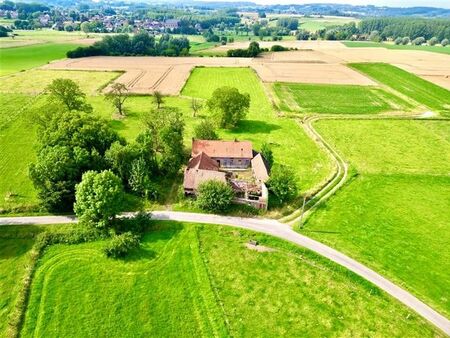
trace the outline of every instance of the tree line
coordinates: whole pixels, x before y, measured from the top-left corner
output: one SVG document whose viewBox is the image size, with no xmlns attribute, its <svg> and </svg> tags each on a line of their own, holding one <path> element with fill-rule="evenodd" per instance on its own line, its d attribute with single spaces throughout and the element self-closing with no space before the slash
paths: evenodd
<svg viewBox="0 0 450 338">
<path fill-rule="evenodd" d="M 167 34 L 162 35 L 158 41 L 154 36 L 144 31 L 135 34 L 131 37 L 127 34 L 121 34 L 113 36 L 104 36 L 102 40 L 94 43 L 92 46 L 83 47 L 79 47 L 73 50 L 67 52 L 67 57 L 74 58 L 103 55 L 106 56 L 185 56 L 189 54 L 190 44 L 188 39 L 184 37 L 175 38 L 171 35 Z"/>
<path fill-rule="evenodd" d="M 432 44 L 436 42 L 442 43 L 444 40 L 443 46 L 450 38 L 450 20 L 442 19 L 397 18 L 372 18 L 363 20 L 357 24 L 353 22 L 338 26 L 334 26 L 319 30 L 313 33 L 303 30 L 297 31 L 297 40 L 314 40 L 318 39 L 331 40 L 355 40 L 379 42 L 389 40 L 394 40 L 398 44 L 407 44 L 414 41 L 417 44 L 432 40 Z M 401 41 L 397 39 L 405 39 Z"/>
</svg>

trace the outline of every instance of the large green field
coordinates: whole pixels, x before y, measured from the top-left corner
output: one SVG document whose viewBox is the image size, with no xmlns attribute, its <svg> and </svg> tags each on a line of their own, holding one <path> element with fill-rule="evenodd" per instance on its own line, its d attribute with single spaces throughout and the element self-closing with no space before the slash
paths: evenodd
<svg viewBox="0 0 450 338">
<path fill-rule="evenodd" d="M 278 97 L 280 107 L 281 111 L 304 113 L 352 114 L 373 114 L 385 112 L 398 111 L 404 112 L 412 109 L 413 107 L 410 103 L 394 94 L 377 87 L 371 86 L 341 85 L 278 83 L 273 84 L 274 90 Z"/>
<path fill-rule="evenodd" d="M 1 76 L 40 66 L 57 59 L 61 59 L 66 57 L 66 52 L 77 47 L 77 44 L 61 43 L 48 43 L 42 44 L 10 48 L 0 49 L 0 76 Z"/>
<path fill-rule="evenodd" d="M 450 215 L 448 211 L 450 207 L 450 123 L 443 121 L 403 121 L 323 120 L 314 124 L 325 139 L 343 155 L 357 174 L 306 222 L 304 233 L 342 251 L 395 281 L 444 314 L 450 315 L 450 300 L 447 296 L 450 292 L 450 245 Z"/>
<path fill-rule="evenodd" d="M 349 66 L 367 75 L 377 81 L 404 95 L 429 108 L 435 112 L 440 113 L 444 116 L 450 117 L 450 91 L 394 66 L 382 63 L 356 63 Z"/>
<path fill-rule="evenodd" d="M 433 46 L 423 45 L 419 46 L 413 45 L 396 45 L 392 43 L 383 43 L 371 42 L 349 41 L 342 41 L 343 44 L 348 47 L 365 48 L 369 47 L 370 48 L 382 48 L 400 50 L 413 50 L 426 51 L 445 54 L 450 54 L 450 47 L 446 46 L 447 47 L 441 46 Z"/>
<path fill-rule="evenodd" d="M 128 258 L 121 260 L 107 259 L 101 252 L 103 241 L 70 246 L 56 245 L 49 248 L 39 262 L 32 285 L 30 298 L 22 331 L 22 336 L 101 336 L 105 331 L 111 336 L 324 336 L 332 332 L 337 336 L 380 336 L 433 337 L 438 333 L 414 313 L 373 286 L 350 272 L 308 251 L 267 236 L 221 226 L 166 222 L 157 222 L 145 236 L 141 248 L 132 252 Z M 7 254 L 6 263 L 12 266 L 15 258 L 23 253 L 12 243 L 6 248 L 0 247 L 1 254 Z M 257 239 L 266 251 L 251 250 L 245 246 L 250 239 Z M 15 284 L 12 277 L 3 284 L 7 287 Z"/>
<path fill-rule="evenodd" d="M 299 128 L 293 120 L 278 117 L 268 99 L 263 86 L 253 70 L 249 68 L 196 68 L 192 73 L 182 92 L 182 95 L 206 99 L 210 97 L 214 90 L 222 86 L 230 86 L 238 88 L 242 92 L 249 93 L 251 98 L 251 105 L 249 113 L 245 120 L 241 122 L 237 128 L 229 131 L 225 130 L 220 130 L 220 136 L 225 139 L 239 139 L 252 141 L 256 150 L 265 142 L 272 144 L 274 153 L 275 161 L 289 166 L 296 172 L 300 189 L 304 191 L 309 190 L 320 182 L 328 175 L 330 168 L 327 158 L 301 128 Z"/>
</svg>

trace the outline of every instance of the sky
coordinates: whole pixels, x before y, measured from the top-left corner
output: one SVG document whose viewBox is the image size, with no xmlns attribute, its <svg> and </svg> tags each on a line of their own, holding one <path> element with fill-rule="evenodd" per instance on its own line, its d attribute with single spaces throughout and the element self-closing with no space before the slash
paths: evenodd
<svg viewBox="0 0 450 338">
<path fill-rule="evenodd" d="M 362 5 L 366 5 L 368 4 L 380 6 L 401 7 L 413 7 L 418 6 L 433 7 L 450 8 L 450 0 L 362 0 L 364 1 L 358 0 L 253 0 L 253 2 L 264 4 L 287 4 L 322 3 L 338 3 L 343 4 Z"/>
</svg>

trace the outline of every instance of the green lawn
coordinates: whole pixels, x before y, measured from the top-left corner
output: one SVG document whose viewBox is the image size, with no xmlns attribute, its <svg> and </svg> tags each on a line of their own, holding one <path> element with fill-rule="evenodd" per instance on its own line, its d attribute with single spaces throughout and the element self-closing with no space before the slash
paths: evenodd
<svg viewBox="0 0 450 338">
<path fill-rule="evenodd" d="M 102 241 L 72 246 L 58 245 L 49 248 L 39 263 L 32 286 L 29 304 L 22 332 L 22 336 L 101 336 L 105 331 L 110 336 L 263 336 L 324 336 L 332 332 L 337 336 L 384 336 L 432 337 L 437 334 L 431 326 L 405 307 L 360 278 L 344 269 L 305 250 L 267 236 L 221 226 L 160 222 L 144 237 L 142 247 L 123 260 L 108 259 L 101 253 Z M 260 252 L 244 247 L 251 238 L 274 251 Z"/>
<path fill-rule="evenodd" d="M 264 141 L 273 145 L 275 161 L 289 166 L 296 172 L 300 188 L 304 191 L 309 190 L 320 182 L 329 174 L 330 166 L 326 156 L 293 120 L 277 117 L 260 81 L 253 70 L 249 68 L 196 68 L 192 73 L 182 92 L 182 95 L 206 99 L 211 97 L 213 91 L 222 86 L 232 86 L 238 88 L 241 92 L 250 93 L 251 103 L 250 111 L 245 120 L 241 122 L 235 130 L 220 130 L 220 136 L 224 139 L 232 139 L 249 140 L 253 142 L 255 150 L 259 148 Z M 190 123 L 197 123 L 194 118 Z"/>
<path fill-rule="evenodd" d="M 392 111 L 406 111 L 412 109 L 412 105 L 399 97 L 380 88 L 369 86 L 343 85 L 309 84 L 275 83 L 273 86 L 274 90 L 278 97 L 280 104 L 280 110 L 290 112 L 311 113 L 346 114 L 373 114 Z"/>
<path fill-rule="evenodd" d="M 447 296 L 450 292 L 450 227 L 450 215 L 448 211 L 450 207 L 450 123 L 442 121 L 328 121 L 316 122 L 317 130 L 347 159 L 358 174 L 331 199 L 307 220 L 304 233 L 329 245 L 353 257 L 403 286 L 435 309 L 450 316 L 450 300 Z"/>
<path fill-rule="evenodd" d="M 382 48 L 400 50 L 414 50 L 434 52 L 439 53 L 446 54 L 450 54 L 450 47 L 436 46 L 420 45 L 422 46 L 408 45 L 397 45 L 390 43 L 365 42 L 353 41 L 343 41 L 342 43 L 348 47 L 365 48 L 369 47 L 374 48 Z"/>
<path fill-rule="evenodd" d="M 351 67 L 367 75 L 377 81 L 411 98 L 419 103 L 424 105 L 436 112 L 440 113 L 444 116 L 450 117 L 450 91 L 434 84 L 406 71 L 391 65 L 382 63 L 355 63 L 350 65 Z"/>
<path fill-rule="evenodd" d="M 77 44 L 61 43 L 45 43 L 47 44 L 42 44 L 10 48 L 0 49 L 0 64 L 2 65 L 0 68 L 0 76 L 1 76 L 40 66 L 57 59 L 61 59 L 66 57 L 66 52 L 77 47 Z"/>
</svg>

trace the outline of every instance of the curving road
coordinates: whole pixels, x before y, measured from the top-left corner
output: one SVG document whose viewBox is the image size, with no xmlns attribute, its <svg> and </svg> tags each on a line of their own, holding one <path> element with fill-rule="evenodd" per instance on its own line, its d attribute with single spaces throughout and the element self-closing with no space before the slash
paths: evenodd
<svg viewBox="0 0 450 338">
<path fill-rule="evenodd" d="M 242 228 L 271 235 L 288 241 L 308 249 L 348 269 L 377 286 L 419 314 L 445 333 L 450 336 L 450 321 L 427 305 L 405 290 L 401 288 L 379 274 L 360 263 L 338 251 L 296 232 L 288 225 L 274 220 L 213 215 L 182 212 L 164 211 L 153 211 L 152 218 L 159 220 L 168 220 L 199 223 L 214 224 L 218 224 Z M 0 218 L 0 226 L 8 225 L 53 224 L 71 223 L 78 222 L 74 216 L 36 216 L 34 217 L 10 217 Z"/>
</svg>

